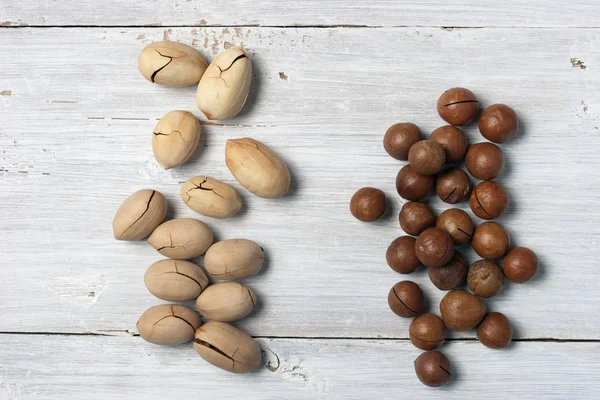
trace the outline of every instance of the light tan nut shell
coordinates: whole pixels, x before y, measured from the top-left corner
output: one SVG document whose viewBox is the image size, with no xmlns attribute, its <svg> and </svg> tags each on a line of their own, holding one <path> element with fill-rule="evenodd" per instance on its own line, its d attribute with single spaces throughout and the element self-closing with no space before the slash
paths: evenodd
<svg viewBox="0 0 600 400">
<path fill-rule="evenodd" d="M 245 278 L 254 275 L 262 268 L 264 260 L 264 252 L 262 248 L 254 242 L 246 239 L 231 239 L 218 242 L 211 246 L 206 253 L 204 260 L 204 264 L 207 271 L 212 277 L 222 280 L 232 280 Z"/>
<path fill-rule="evenodd" d="M 202 54 L 190 46 L 178 42 L 162 41 L 149 44 L 143 49 L 138 58 L 138 66 L 141 73 L 148 81 L 162 85 L 177 87 L 189 86 L 198 83 L 207 68 L 208 63 Z"/>
<path fill-rule="evenodd" d="M 267 198 L 274 198 L 283 196 L 288 193 L 291 179 L 289 170 L 284 162 L 270 149 L 262 143 L 250 138 L 244 138 L 240 139 L 233 139 L 227 140 L 226 147 L 226 165 L 239 183 L 252 193 L 260 197 Z"/>
<path fill-rule="evenodd" d="M 194 338 L 194 332 L 200 327 L 201 323 L 200 317 L 192 310 L 184 306 L 173 304 L 164 304 L 151 307 L 142 314 L 136 324 L 140 336 L 145 340 L 151 343 L 163 345 L 174 345 L 188 342 Z"/>
<path fill-rule="evenodd" d="M 232 322 L 243 318 L 249 314 L 254 308 L 256 303 L 256 297 L 253 291 L 249 288 L 236 282 L 224 282 L 210 285 L 198 298 L 196 302 L 196 306 L 200 313 L 210 320 L 224 322 Z"/>
<path fill-rule="evenodd" d="M 251 62 L 243 47 L 233 47 L 218 55 L 206 70 L 197 88 L 196 100 L 198 107 L 209 120 L 224 120 L 234 117 L 242 108 L 246 101 L 250 88 L 252 76 L 252 69 Z"/>
<path fill-rule="evenodd" d="M 158 226 L 150 236 L 147 241 L 161 254 L 167 257 L 175 259 L 190 259 L 204 254 L 213 242 L 213 232 L 204 222 L 195 219 L 181 218 L 167 221 Z"/>
<path fill-rule="evenodd" d="M 186 181 L 181 189 L 181 196 L 186 205 L 193 210 L 203 215 L 216 218 L 227 218 L 235 216 L 240 210 L 242 206 L 242 200 L 238 192 L 230 185 L 215 179 L 204 176 L 197 176 Z"/>
<path fill-rule="evenodd" d="M 230 372 L 242 374 L 253 370 L 257 368 L 261 365 L 261 349 L 257 342 L 250 336 L 244 332 L 226 323 L 220 322 L 208 322 L 196 330 L 194 341 L 194 347 L 198 354 L 205 360 L 213 365 Z"/>
<path fill-rule="evenodd" d="M 114 236 L 117 240 L 124 240 L 131 241 L 140 240 L 150 235 L 157 226 L 165 219 L 167 211 L 167 202 L 164 196 L 160 192 L 150 189 L 144 189 L 134 193 L 122 203 L 115 215 L 112 223 Z"/>
<path fill-rule="evenodd" d="M 201 135 L 201 131 L 199 122 L 191 112 L 176 110 L 168 113 L 158 122 L 153 131 L 153 135 L 152 146 L 155 157 L 159 164 L 166 170 L 180 166 L 188 160 L 195 150 L 198 144 Z"/>
<path fill-rule="evenodd" d="M 160 299 L 168 301 L 180 302 L 189 301 L 197 298 L 209 284 L 208 278 L 201 268 L 194 263 L 182 260 L 176 260 L 166 259 L 154 263 L 149 267 L 144 276 L 144 282 L 149 292 Z"/>
</svg>

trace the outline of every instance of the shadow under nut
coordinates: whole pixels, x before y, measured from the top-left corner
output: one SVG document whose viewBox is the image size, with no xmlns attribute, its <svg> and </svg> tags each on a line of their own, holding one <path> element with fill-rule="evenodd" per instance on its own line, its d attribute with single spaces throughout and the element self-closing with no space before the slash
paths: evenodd
<svg viewBox="0 0 600 400">
<path fill-rule="evenodd" d="M 196 330 L 194 341 L 194 347 L 197 353 L 205 360 L 211 364 L 227 371 L 240 374 L 249 372 L 259 367 L 262 359 L 261 349 L 257 342 L 250 336 L 244 332 L 226 323 L 220 322 L 208 322 Z"/>
<path fill-rule="evenodd" d="M 151 246 L 164 256 L 175 259 L 190 259 L 204 254 L 213 242 L 213 232 L 206 224 L 199 220 L 186 218 L 180 218 L 167 221 L 157 227 L 147 240 Z"/>
</svg>

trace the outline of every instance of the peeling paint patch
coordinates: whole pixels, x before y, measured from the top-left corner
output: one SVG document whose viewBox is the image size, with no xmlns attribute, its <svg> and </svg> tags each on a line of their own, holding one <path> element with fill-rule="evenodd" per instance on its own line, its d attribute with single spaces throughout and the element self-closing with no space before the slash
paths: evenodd
<svg viewBox="0 0 600 400">
<path fill-rule="evenodd" d="M 283 80 L 288 81 L 288 76 L 283 72 L 279 72 L 279 78 Z"/>
<path fill-rule="evenodd" d="M 573 68 L 579 68 L 582 70 L 586 70 L 587 68 L 587 66 L 585 66 L 584 61 L 580 60 L 576 58 L 571 58 L 570 61 L 572 65 Z"/>
<path fill-rule="evenodd" d="M 224 48 L 227 49 L 234 47 L 235 47 L 235 44 L 227 41 L 225 41 L 224 44 Z"/>
<path fill-rule="evenodd" d="M 66 276 L 53 278 L 48 281 L 47 286 L 48 290 L 59 297 L 64 301 L 85 307 L 88 307 L 96 303 L 106 285 L 106 281 L 103 276 L 76 275 L 72 276 Z"/>
<path fill-rule="evenodd" d="M 77 104 L 80 103 L 76 101 L 64 100 L 48 100 L 45 102 L 49 103 L 62 104 Z"/>
<path fill-rule="evenodd" d="M 141 34 L 137 36 L 136 40 L 142 40 L 146 38 L 145 34 Z"/>
<path fill-rule="evenodd" d="M 165 41 L 169 41 L 170 39 L 170 34 L 172 33 L 172 29 L 170 28 L 165 30 L 164 29 L 163 36 L 163 40 Z"/>
<path fill-rule="evenodd" d="M 12 91 L 10 90 L 2 90 L 0 93 L 0 95 L 5 96 L 12 96 Z"/>
<path fill-rule="evenodd" d="M 202 19 L 197 23 L 200 25 L 208 25 L 208 21 L 204 19 Z"/>
</svg>

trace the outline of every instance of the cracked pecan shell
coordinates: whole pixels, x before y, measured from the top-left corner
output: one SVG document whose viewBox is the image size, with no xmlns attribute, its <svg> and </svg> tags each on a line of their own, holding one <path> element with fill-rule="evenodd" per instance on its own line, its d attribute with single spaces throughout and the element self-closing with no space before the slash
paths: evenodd
<svg viewBox="0 0 600 400">
<path fill-rule="evenodd" d="M 186 205 L 197 213 L 207 216 L 217 218 L 227 218 L 235 216 L 240 210 L 242 206 L 242 200 L 238 192 L 230 185 L 215 179 L 204 176 L 197 176 L 190 179 L 184 183 L 181 189 L 181 196 Z"/>
<path fill-rule="evenodd" d="M 159 121 L 153 131 L 152 149 L 155 157 L 159 164 L 166 170 L 180 166 L 188 160 L 197 147 L 201 134 L 201 130 L 199 122 L 191 112 L 176 110 L 168 113 Z"/>
<path fill-rule="evenodd" d="M 134 241 L 143 239 L 152 233 L 157 226 L 165 219 L 167 211 L 167 202 L 164 196 L 158 191 L 151 189 L 144 189 L 134 193 L 122 203 L 115 215 L 112 223 L 114 236 L 118 240 Z"/>
<path fill-rule="evenodd" d="M 173 259 L 190 259 L 204 254 L 213 242 L 213 232 L 206 224 L 199 220 L 186 218 L 180 218 L 167 221 L 158 226 L 153 232 L 148 239 L 149 244 L 157 250 L 160 254 Z"/>
<path fill-rule="evenodd" d="M 203 55 L 195 49 L 182 43 L 166 41 L 160 41 L 149 44 L 143 49 L 138 58 L 138 66 L 141 73 L 148 81 L 162 85 L 176 87 L 181 87 L 193 85 L 199 82 L 207 68 L 208 64 Z"/>
<path fill-rule="evenodd" d="M 251 240 L 243 239 L 231 239 L 218 242 L 211 246 L 206 253 L 204 260 L 205 268 L 211 277 L 221 280 L 232 280 L 245 278 L 254 275 L 262 268 L 264 260 L 264 251 L 260 246 Z"/>
</svg>

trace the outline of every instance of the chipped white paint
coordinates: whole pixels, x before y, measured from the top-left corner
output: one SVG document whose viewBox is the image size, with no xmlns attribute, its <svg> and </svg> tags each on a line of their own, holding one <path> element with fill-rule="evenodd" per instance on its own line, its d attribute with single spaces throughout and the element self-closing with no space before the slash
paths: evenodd
<svg viewBox="0 0 600 400">
<path fill-rule="evenodd" d="M 52 277 L 47 279 L 47 286 L 50 292 L 58 296 L 63 300 L 78 305 L 89 307 L 97 302 L 105 287 L 106 282 L 103 276 L 79 276 Z"/>
</svg>

